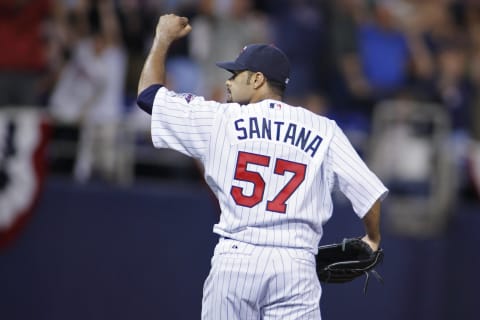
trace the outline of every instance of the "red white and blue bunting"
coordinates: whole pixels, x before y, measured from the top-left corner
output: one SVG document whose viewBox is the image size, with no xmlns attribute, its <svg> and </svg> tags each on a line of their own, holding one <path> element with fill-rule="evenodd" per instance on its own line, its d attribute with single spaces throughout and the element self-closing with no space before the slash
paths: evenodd
<svg viewBox="0 0 480 320">
<path fill-rule="evenodd" d="M 7 246 L 18 235 L 33 212 L 41 192 L 46 171 L 46 151 L 50 128 L 49 122 L 42 112 L 37 109 L 19 108 L 15 109 L 1 108 L 0 113 L 0 249 Z"/>
</svg>

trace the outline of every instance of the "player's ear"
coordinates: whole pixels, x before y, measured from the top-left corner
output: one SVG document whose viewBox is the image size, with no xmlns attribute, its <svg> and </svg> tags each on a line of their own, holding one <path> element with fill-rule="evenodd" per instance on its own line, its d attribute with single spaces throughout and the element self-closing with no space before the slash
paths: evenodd
<svg viewBox="0 0 480 320">
<path fill-rule="evenodd" d="M 266 78 L 261 72 L 256 72 L 254 78 L 254 88 L 256 89 L 260 87 L 264 84 L 265 84 L 267 79 Z"/>
</svg>

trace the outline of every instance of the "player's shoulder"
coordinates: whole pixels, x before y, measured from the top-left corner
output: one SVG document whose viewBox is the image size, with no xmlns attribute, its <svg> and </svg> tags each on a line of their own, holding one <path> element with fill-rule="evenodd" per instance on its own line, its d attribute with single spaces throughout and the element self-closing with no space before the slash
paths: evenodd
<svg viewBox="0 0 480 320">
<path fill-rule="evenodd" d="M 234 102 L 228 102 L 224 103 L 220 103 L 218 104 L 219 110 L 220 113 L 224 113 L 226 117 L 233 117 L 251 114 L 254 113 L 259 110 L 255 108 L 256 103 L 245 104 L 241 104 Z"/>
<path fill-rule="evenodd" d="M 186 107 L 193 107 L 197 108 L 204 107 L 208 108 L 215 107 L 220 107 L 221 103 L 211 100 L 207 100 L 203 96 L 188 92 L 178 92 L 163 86 L 158 89 L 157 94 L 158 98 L 162 100 L 172 102 L 179 105 Z"/>
<path fill-rule="evenodd" d="M 330 129 L 334 129 L 337 125 L 336 121 L 330 118 L 326 115 L 319 114 L 303 106 L 288 105 L 288 108 L 292 108 L 290 109 L 295 111 L 299 116 L 300 118 L 307 119 L 305 120 L 313 123 Z"/>
</svg>

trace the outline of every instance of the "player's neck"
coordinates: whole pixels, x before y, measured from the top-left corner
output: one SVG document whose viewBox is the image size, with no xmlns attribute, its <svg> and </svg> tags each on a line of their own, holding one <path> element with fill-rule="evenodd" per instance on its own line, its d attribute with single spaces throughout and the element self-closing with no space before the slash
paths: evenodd
<svg viewBox="0 0 480 320">
<path fill-rule="evenodd" d="M 269 90 L 261 91 L 259 90 L 253 95 L 250 101 L 250 103 L 254 103 L 265 100 L 270 99 L 280 101 L 282 101 L 282 97 L 280 95 L 276 94 Z"/>
</svg>

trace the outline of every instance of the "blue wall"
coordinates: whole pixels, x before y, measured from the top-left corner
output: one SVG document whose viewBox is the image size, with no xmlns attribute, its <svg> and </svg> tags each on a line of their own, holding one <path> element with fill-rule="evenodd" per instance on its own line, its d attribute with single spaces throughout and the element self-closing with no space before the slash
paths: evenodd
<svg viewBox="0 0 480 320">
<path fill-rule="evenodd" d="M 203 282 L 208 273 L 210 260 L 216 240 L 211 231 L 219 213 L 211 194 L 203 184 L 158 183 L 127 188 L 111 187 L 94 184 L 79 186 L 57 178 L 48 181 L 39 207 L 18 240 L 0 254 L 0 319 L 70 320 L 81 319 L 200 319 L 201 299 Z M 480 268 L 480 207 L 476 204 L 460 206 L 445 235 L 434 239 L 414 240 L 397 237 L 384 232 L 383 246 L 386 253 L 385 261 L 378 271 L 384 276 L 385 284 L 381 285 L 372 278 L 366 297 L 362 292 L 363 280 L 343 285 L 325 285 L 321 305 L 324 319 L 361 319 L 417 320 L 477 319 L 480 281 L 476 274 Z M 333 219 L 326 225 L 324 243 L 340 240 L 343 236 L 361 235 L 362 227 L 347 205 L 339 203 Z"/>
</svg>

